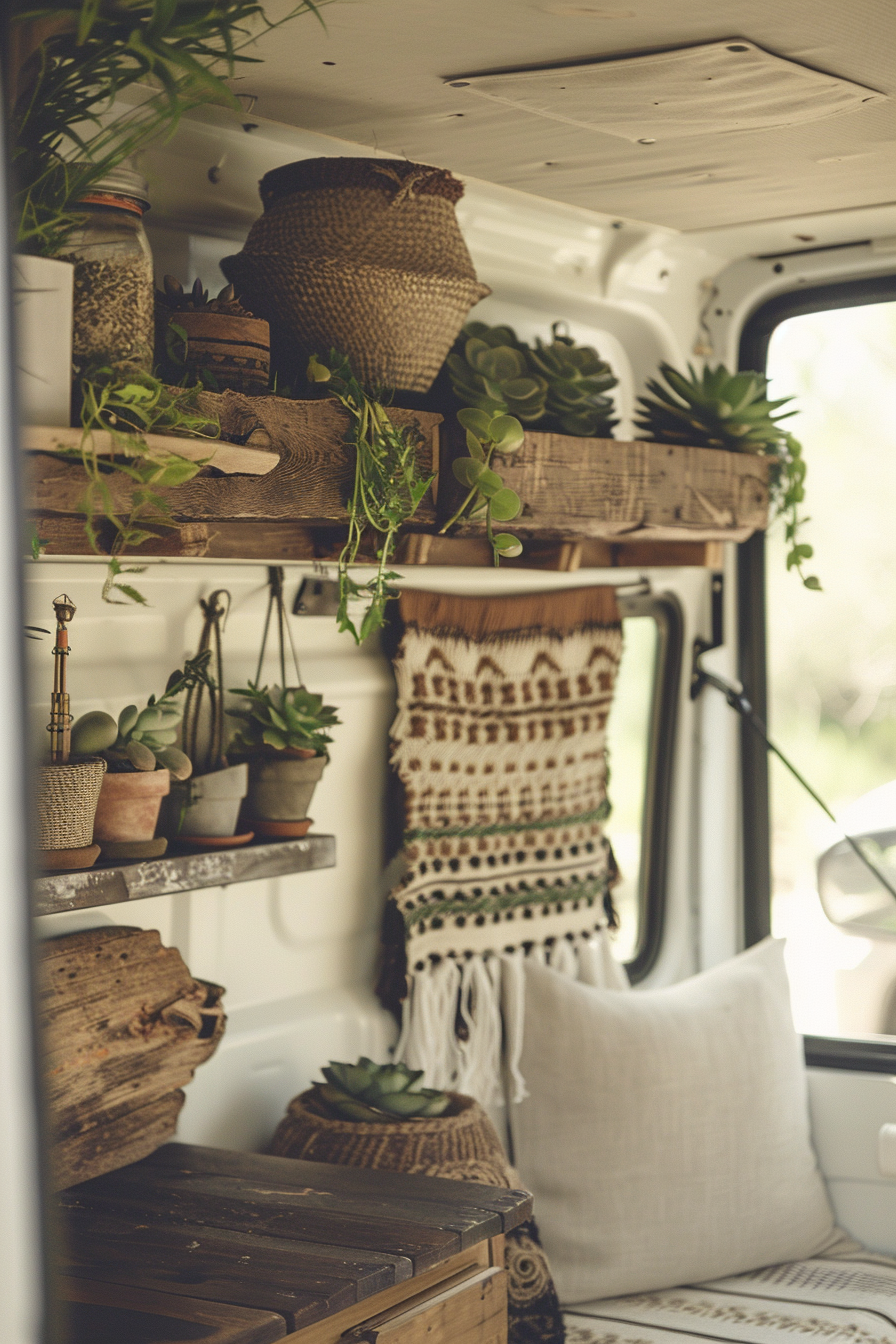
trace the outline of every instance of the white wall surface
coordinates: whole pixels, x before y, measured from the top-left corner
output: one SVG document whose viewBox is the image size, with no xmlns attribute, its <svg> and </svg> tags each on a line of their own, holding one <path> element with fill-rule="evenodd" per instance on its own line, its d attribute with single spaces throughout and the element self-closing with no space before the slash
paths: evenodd
<svg viewBox="0 0 896 1344">
<path fill-rule="evenodd" d="M 810 1106 L 814 1142 L 839 1223 L 853 1236 L 875 1250 L 896 1255 L 896 1178 L 883 1176 L 878 1163 L 878 1136 L 882 1125 L 896 1123 L 896 1077 L 834 1069 L 810 1069 L 808 1073 Z"/>
</svg>

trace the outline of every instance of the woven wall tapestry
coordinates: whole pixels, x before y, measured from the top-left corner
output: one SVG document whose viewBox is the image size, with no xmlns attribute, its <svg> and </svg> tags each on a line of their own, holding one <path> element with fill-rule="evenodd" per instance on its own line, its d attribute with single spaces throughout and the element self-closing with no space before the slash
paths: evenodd
<svg viewBox="0 0 896 1344">
<path fill-rule="evenodd" d="M 531 955 L 594 985 L 627 987 L 626 976 L 611 954 L 605 932 L 615 920 L 610 892 L 619 874 L 602 826 L 609 812 L 605 733 L 622 646 L 621 624 L 613 588 L 593 587 L 522 596 L 478 598 L 405 591 L 399 601 L 404 630 L 394 661 L 399 696 L 390 757 L 404 790 L 403 876 L 388 902 L 384 927 L 385 956 L 379 995 L 394 1010 L 402 1000 L 402 1030 L 395 1057 L 426 1071 L 428 1085 L 469 1093 L 488 1106 L 526 1095 L 517 1065 L 522 1041 L 522 957 Z"/>
</svg>

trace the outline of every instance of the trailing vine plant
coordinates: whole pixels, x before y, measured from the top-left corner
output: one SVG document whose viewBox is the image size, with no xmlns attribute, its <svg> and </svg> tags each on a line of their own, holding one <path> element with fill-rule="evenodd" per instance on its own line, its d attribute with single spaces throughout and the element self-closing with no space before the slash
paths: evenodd
<svg viewBox="0 0 896 1344">
<path fill-rule="evenodd" d="M 491 465 L 494 454 L 507 455 L 514 453 L 524 444 L 524 428 L 515 417 L 504 414 L 493 414 L 477 408 L 465 408 L 457 413 L 457 419 L 466 432 L 466 440 L 469 456 L 456 459 L 452 467 L 456 480 L 470 489 L 460 507 L 439 531 L 444 533 L 463 518 L 474 519 L 484 517 L 487 538 L 492 549 L 494 564 L 498 567 L 502 558 L 512 558 L 522 554 L 522 543 L 511 533 L 494 530 L 494 522 L 510 522 L 519 515 L 522 506 L 518 494 L 507 486 Z"/>
<path fill-rule="evenodd" d="M 61 449 L 61 455 L 80 463 L 87 478 L 87 487 L 79 503 L 89 544 L 96 554 L 109 554 L 110 558 L 102 592 L 103 601 L 118 603 L 124 600 L 146 605 L 146 597 L 122 577 L 144 572 L 145 566 L 122 565 L 121 556 L 157 535 L 155 529 L 172 527 L 169 504 L 158 491 L 189 482 L 209 459 L 195 461 L 148 445 L 141 436 L 152 432 L 171 433 L 214 439 L 220 434 L 220 425 L 197 406 L 196 395 L 202 388 L 171 388 L 141 369 L 93 363 L 79 371 L 75 386 L 80 408 L 81 437 L 78 447 Z M 111 481 L 117 474 L 134 483 L 127 512 L 115 506 Z M 114 456 L 99 455 L 94 434 L 104 430 L 112 434 Z M 97 518 L 104 518 L 114 529 L 114 538 L 108 552 L 101 546 Z"/>
<path fill-rule="evenodd" d="M 388 569 L 399 528 L 410 520 L 435 478 L 422 476 L 416 454 L 423 440 L 416 426 L 394 426 L 381 400 L 370 395 L 353 375 L 348 358 L 331 349 L 328 360 L 312 355 L 307 367 L 308 380 L 324 386 L 350 416 L 346 442 L 355 448 L 355 471 L 352 491 L 348 500 L 349 532 L 338 561 L 339 603 L 337 618 L 339 631 L 349 630 L 357 644 L 383 626 L 388 599 L 393 596 L 388 583 L 399 576 Z M 360 585 L 351 577 L 350 568 L 356 562 L 365 531 L 369 526 L 383 538 L 377 549 L 378 565 L 375 575 L 366 583 Z M 370 599 L 358 628 L 349 616 L 349 601 L 355 598 Z"/>
</svg>

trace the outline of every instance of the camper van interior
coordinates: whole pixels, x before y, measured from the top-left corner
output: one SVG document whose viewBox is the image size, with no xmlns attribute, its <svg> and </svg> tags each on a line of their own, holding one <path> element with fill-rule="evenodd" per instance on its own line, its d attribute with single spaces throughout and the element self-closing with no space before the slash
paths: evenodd
<svg viewBox="0 0 896 1344">
<path fill-rule="evenodd" d="M 896 1343 L 896 181 L 896 17 L 889 0 L 314 0 L 11 0 L 2 23 L 8 266 L 1 271 L 0 684 L 7 709 L 0 763 L 0 1338 L 6 1344 L 493 1344 Z"/>
</svg>

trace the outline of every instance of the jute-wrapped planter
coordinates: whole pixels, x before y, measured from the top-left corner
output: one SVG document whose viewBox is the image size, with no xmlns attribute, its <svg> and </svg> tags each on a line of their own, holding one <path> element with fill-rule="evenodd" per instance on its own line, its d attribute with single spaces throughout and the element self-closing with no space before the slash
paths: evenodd
<svg viewBox="0 0 896 1344">
<path fill-rule="evenodd" d="M 252 227 L 242 253 L 224 259 L 220 265 L 247 307 L 270 322 L 276 365 L 301 373 L 311 353 L 326 356 L 333 347 L 349 357 L 354 374 L 363 382 L 416 391 L 429 390 L 471 307 L 491 291 L 479 282 L 453 210 L 464 185 L 445 170 L 399 160 L 337 157 L 303 160 L 266 173 L 259 186 L 265 213 Z"/>
<path fill-rule="evenodd" d="M 439 1117 L 387 1122 L 356 1122 L 332 1118 L 323 1111 L 312 1088 L 293 1099 L 274 1136 L 270 1151 L 275 1155 L 368 1168 L 461 1179 L 512 1189 L 508 1165 L 498 1135 L 483 1108 L 474 1099 L 452 1092 L 449 1112 Z"/>
<path fill-rule="evenodd" d="M 106 770 L 106 763 L 101 757 L 89 757 L 79 761 L 41 767 L 37 774 L 35 804 L 35 837 L 37 848 L 42 851 L 65 851 L 85 848 L 92 845 L 96 810 Z"/>
<path fill-rule="evenodd" d="M 203 370 L 212 374 L 218 391 L 230 390 L 247 394 L 261 393 L 267 389 L 270 371 L 270 334 L 268 322 L 258 318 L 204 310 L 192 311 L 174 311 L 169 318 L 186 332 L 188 341 L 185 359 L 185 369 L 191 381 L 195 381 Z"/>
</svg>

